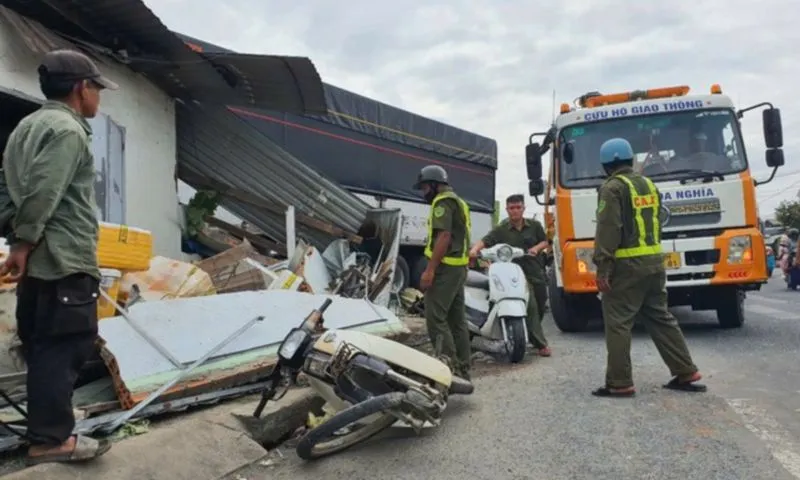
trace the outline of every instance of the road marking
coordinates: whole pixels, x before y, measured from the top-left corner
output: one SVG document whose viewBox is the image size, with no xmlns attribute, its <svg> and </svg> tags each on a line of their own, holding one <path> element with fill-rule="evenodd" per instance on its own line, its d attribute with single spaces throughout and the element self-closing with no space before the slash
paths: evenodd
<svg viewBox="0 0 800 480">
<path fill-rule="evenodd" d="M 746 310 L 750 312 L 769 317 L 781 320 L 794 320 L 798 319 L 798 313 L 793 313 L 788 311 L 761 305 L 746 304 Z"/>
<path fill-rule="evenodd" d="M 776 305 L 786 306 L 792 304 L 788 299 L 780 299 L 774 298 L 758 295 L 747 295 L 747 301 L 753 301 L 771 304 Z"/>
<path fill-rule="evenodd" d="M 734 411 L 742 417 L 745 427 L 763 441 L 774 458 L 793 476 L 800 480 L 800 449 L 794 442 L 790 434 L 782 428 L 779 422 L 762 409 L 753 405 L 746 399 L 732 399 L 726 401 Z"/>
</svg>

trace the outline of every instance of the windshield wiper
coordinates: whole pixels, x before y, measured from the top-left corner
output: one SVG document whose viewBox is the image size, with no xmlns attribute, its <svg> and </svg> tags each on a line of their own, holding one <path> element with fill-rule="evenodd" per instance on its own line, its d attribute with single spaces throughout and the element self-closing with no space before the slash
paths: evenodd
<svg viewBox="0 0 800 480">
<path fill-rule="evenodd" d="M 713 181 L 714 178 L 718 178 L 720 181 L 724 181 L 724 177 L 720 172 L 716 171 L 697 169 L 681 169 L 672 171 L 655 173 L 647 176 L 650 178 L 667 176 L 675 174 L 688 174 L 688 176 L 681 179 L 681 183 L 684 184 L 690 180 L 701 178 L 703 179 L 704 183 Z"/>
<path fill-rule="evenodd" d="M 605 180 L 609 176 L 607 175 L 594 175 L 592 176 L 588 176 L 582 177 L 572 178 L 567 181 L 571 182 L 589 180 L 601 179 Z"/>
</svg>

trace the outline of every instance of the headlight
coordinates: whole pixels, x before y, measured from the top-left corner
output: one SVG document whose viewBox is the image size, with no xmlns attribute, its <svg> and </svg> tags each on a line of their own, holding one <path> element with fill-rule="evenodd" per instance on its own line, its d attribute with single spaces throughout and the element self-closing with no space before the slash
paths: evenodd
<svg viewBox="0 0 800 480">
<path fill-rule="evenodd" d="M 506 244 L 498 249 L 496 254 L 499 261 L 504 262 L 508 262 L 512 259 L 513 255 L 513 251 L 511 247 Z"/>
<path fill-rule="evenodd" d="M 304 370 L 313 375 L 320 378 L 324 378 L 327 365 L 331 357 L 327 355 L 322 355 L 313 353 L 306 357 L 305 363 Z"/>
<path fill-rule="evenodd" d="M 593 248 L 577 248 L 575 251 L 576 261 L 579 273 L 596 272 L 596 265 L 594 264 L 592 259 L 593 255 Z"/>
<path fill-rule="evenodd" d="M 300 329 L 296 329 L 289 333 L 280 346 L 278 354 L 282 359 L 289 360 L 293 358 L 297 351 L 309 335 L 308 333 Z"/>
<path fill-rule="evenodd" d="M 728 255 L 727 262 L 730 264 L 735 264 L 748 263 L 752 261 L 751 237 L 748 235 L 744 235 L 740 236 L 736 236 L 729 239 L 728 250 Z"/>
</svg>

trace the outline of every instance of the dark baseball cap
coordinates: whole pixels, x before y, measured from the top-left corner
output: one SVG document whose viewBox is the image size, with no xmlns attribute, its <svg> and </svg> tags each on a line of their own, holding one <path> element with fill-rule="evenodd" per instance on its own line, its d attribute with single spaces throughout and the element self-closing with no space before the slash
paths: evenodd
<svg viewBox="0 0 800 480">
<path fill-rule="evenodd" d="M 74 50 L 63 49 L 51 51 L 45 55 L 38 70 L 40 75 L 45 75 L 56 79 L 80 81 L 81 80 L 90 80 L 103 88 L 111 90 L 116 90 L 120 87 L 114 82 L 102 75 L 96 64 L 86 55 Z"/>
</svg>

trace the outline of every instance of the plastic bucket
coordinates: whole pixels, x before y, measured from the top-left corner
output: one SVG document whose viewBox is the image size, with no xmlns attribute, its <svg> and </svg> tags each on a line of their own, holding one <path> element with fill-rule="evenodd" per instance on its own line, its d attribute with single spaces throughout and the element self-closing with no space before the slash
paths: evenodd
<svg viewBox="0 0 800 480">
<path fill-rule="evenodd" d="M 120 287 L 122 272 L 118 270 L 102 268 L 100 270 L 101 275 L 100 288 L 106 292 L 109 296 L 116 301 L 118 296 Z M 100 295 L 98 302 L 98 319 L 102 319 L 115 316 L 116 312 L 116 306 L 107 300 L 104 296 Z"/>
</svg>

